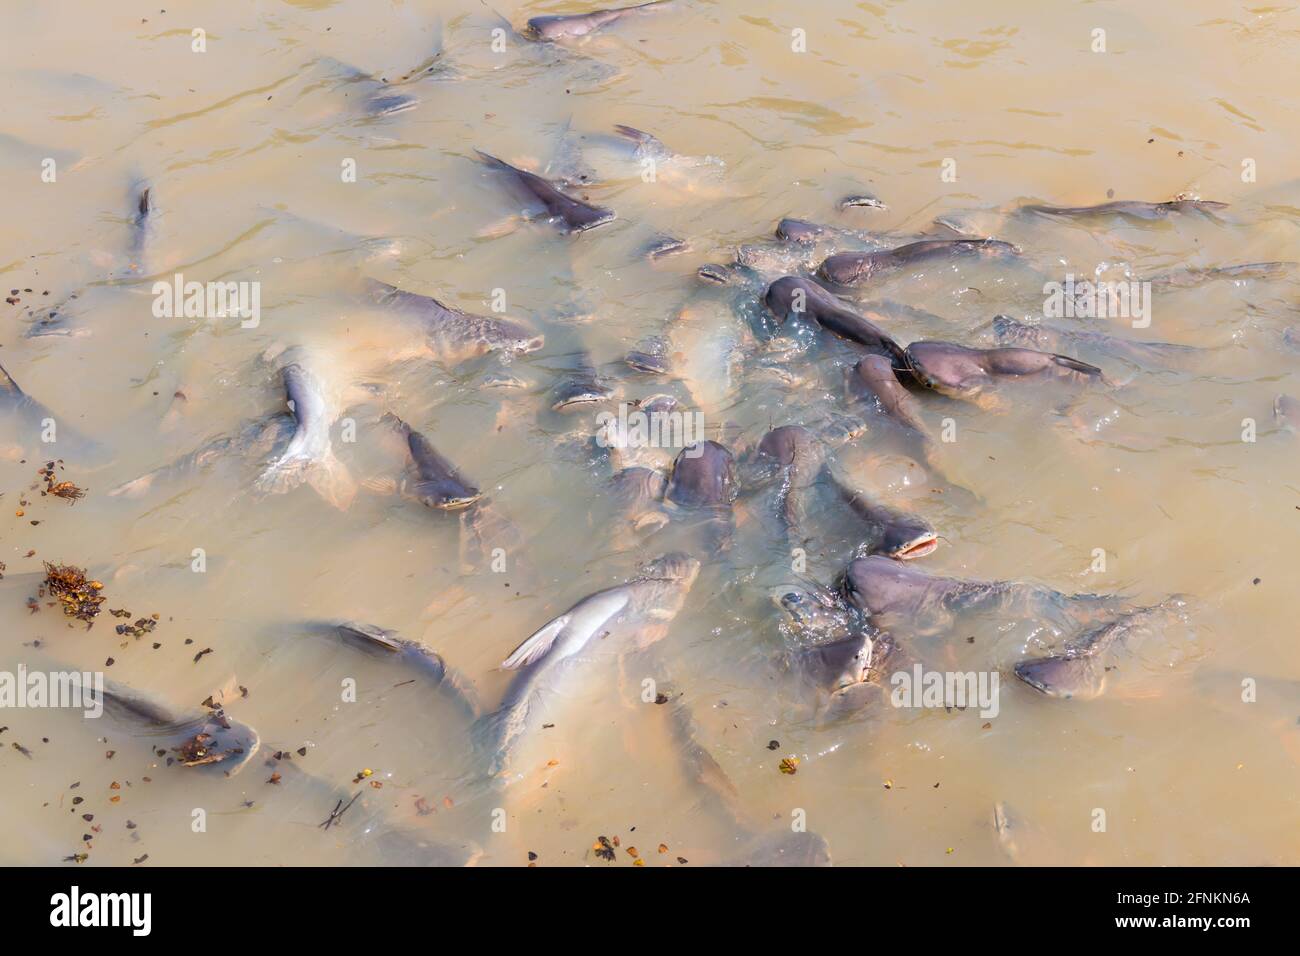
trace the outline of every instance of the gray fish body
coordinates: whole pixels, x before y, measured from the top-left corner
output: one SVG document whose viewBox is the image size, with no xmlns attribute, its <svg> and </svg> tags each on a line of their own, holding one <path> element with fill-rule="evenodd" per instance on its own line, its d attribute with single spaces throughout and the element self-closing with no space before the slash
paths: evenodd
<svg viewBox="0 0 1300 956">
<path fill-rule="evenodd" d="M 858 253 L 837 253 L 824 260 L 818 270 L 818 275 L 830 282 L 842 286 L 854 285 L 905 267 L 936 261 L 944 261 L 960 255 L 972 255 L 988 258 L 1013 256 L 1017 254 L 1015 246 L 999 240 L 987 239 L 958 238 L 923 240 L 892 249 Z"/>
<path fill-rule="evenodd" d="M 803 244 L 812 244 L 825 236 L 828 230 L 824 227 L 814 222 L 792 218 L 786 218 L 779 221 L 775 231 L 776 238 Z"/>
<path fill-rule="evenodd" d="M 749 486 L 778 477 L 780 482 L 776 490 L 776 511 L 781 517 L 786 534 L 792 540 L 801 539 L 808 508 L 807 498 L 820 473 L 825 460 L 825 450 L 820 440 L 808 428 L 791 425 L 774 428 L 765 435 L 744 466 L 744 484 Z"/>
<path fill-rule="evenodd" d="M 375 305 L 411 316 L 419 322 L 435 358 L 454 363 L 495 351 L 527 353 L 541 349 L 545 337 L 509 319 L 475 315 L 446 306 L 434 298 L 405 291 L 376 280 L 366 280 L 366 298 Z"/>
<path fill-rule="evenodd" d="M 898 363 L 903 361 L 904 349 L 889 335 L 869 320 L 851 309 L 816 283 L 803 277 L 787 276 L 774 281 L 768 288 L 764 298 L 768 308 L 779 321 L 785 321 L 789 315 L 805 316 L 812 321 L 842 337 L 861 345 Z"/>
<path fill-rule="evenodd" d="M 396 430 L 405 440 L 415 474 L 414 478 L 403 483 L 402 492 L 429 507 L 444 510 L 455 510 L 471 506 L 483 496 L 479 489 L 464 479 L 452 463 L 438 452 L 425 437 L 396 416 L 388 412 L 383 420 Z"/>
<path fill-rule="evenodd" d="M 580 352 L 576 367 L 557 383 L 551 395 L 551 407 L 553 411 L 566 412 L 580 407 L 607 401 L 614 393 L 613 389 L 604 382 L 593 365 L 587 352 Z"/>
<path fill-rule="evenodd" d="M 549 41 L 587 36 L 625 17 L 654 12 L 672 7 L 674 0 L 652 0 L 652 2 L 627 7 L 596 11 L 586 14 L 542 16 L 529 19 L 524 32 L 533 39 Z"/>
<path fill-rule="evenodd" d="M 576 658 L 593 640 L 615 640 L 617 645 L 658 640 L 680 609 L 701 568 L 698 561 L 682 553 L 669 553 L 648 563 L 633 581 L 589 595 L 537 631 L 515 649 L 501 666 L 518 672 L 506 690 L 499 709 L 486 720 L 494 753 L 493 772 L 503 770 L 515 745 L 530 728 L 535 707 L 543 695 L 564 683 L 580 662 Z"/>
<path fill-rule="evenodd" d="M 1201 268 L 1188 268 L 1172 273 L 1153 277 L 1149 280 L 1153 286 L 1165 288 L 1194 288 L 1213 281 L 1237 281 L 1284 278 L 1295 269 L 1297 263 L 1286 261 L 1236 264 L 1232 266 Z"/>
<path fill-rule="evenodd" d="M 954 397 L 971 397 L 1000 380 L 1042 381 L 1055 380 L 1078 384 L 1102 380 L 1102 371 L 1096 367 L 1067 356 L 1023 348 L 976 349 L 947 342 L 923 341 L 910 343 L 906 351 L 906 364 L 916 381 L 923 386 Z"/>
<path fill-rule="evenodd" d="M 268 421 L 251 423 L 245 426 L 239 434 L 222 436 L 208 441 L 195 450 L 166 465 L 157 468 L 110 491 L 111 496 L 139 497 L 156 486 L 186 478 L 225 461 L 255 456 L 264 457 L 276 446 L 290 439 L 297 425 L 291 415 L 280 415 Z"/>
<path fill-rule="evenodd" d="M 1059 352 L 1064 349 L 1087 346 L 1141 363 L 1164 363 L 1201 352 L 1199 348 L 1171 343 L 1126 340 L 1118 337 L 1097 332 L 1066 330 L 1039 323 L 1025 323 L 1004 315 L 994 317 L 992 324 L 994 334 L 1000 342 L 1021 347 L 1050 352 Z"/>
<path fill-rule="evenodd" d="M 622 469 L 611 477 L 609 487 L 610 497 L 633 535 L 647 534 L 660 529 L 669 522 L 669 518 L 662 508 L 662 503 L 667 486 L 667 478 L 659 471 L 648 467 L 633 466 Z"/>
<path fill-rule="evenodd" d="M 18 440 L 24 450 L 48 459 L 59 457 L 87 466 L 102 464 L 108 458 L 108 451 L 103 445 L 68 426 L 46 406 L 23 391 L 5 369 L 0 365 L 0 412 L 13 417 L 18 429 Z M 45 441 L 46 436 L 52 437 L 52 441 Z"/>
<path fill-rule="evenodd" d="M 143 275 L 148 273 L 146 257 L 149 245 L 156 228 L 157 214 L 150 185 L 145 184 L 132 196 L 132 208 L 130 234 L 128 249 L 128 262 L 124 270 L 126 275 Z"/>
<path fill-rule="evenodd" d="M 672 475 L 665 496 L 665 500 L 694 513 L 699 525 L 703 546 L 707 553 L 723 552 L 730 546 L 735 526 L 733 506 L 739 491 L 734 458 L 729 450 L 717 442 L 706 440 L 683 449 L 675 459 Z"/>
<path fill-rule="evenodd" d="M 326 398 L 323 383 L 314 373 L 296 360 L 282 366 L 281 375 L 289 408 L 294 420 L 294 431 L 282 453 L 269 463 L 255 483 L 257 490 L 263 493 L 283 493 L 309 480 L 324 496 L 339 505 L 350 499 L 344 486 L 350 481 L 345 470 L 333 455 L 330 431 L 336 413 Z"/>
<path fill-rule="evenodd" d="M 859 547 L 859 555 L 883 555 L 899 560 L 912 560 L 929 554 L 937 548 L 937 535 L 931 525 L 919 516 L 897 510 L 874 501 L 864 494 L 842 484 L 832 476 L 831 479 L 852 510 L 865 524 L 868 536 Z"/>
<path fill-rule="evenodd" d="M 885 416 L 914 436 L 924 445 L 929 441 L 925 427 L 919 413 L 919 403 L 914 395 L 905 388 L 896 374 L 892 361 L 880 355 L 868 355 L 859 361 L 847 377 L 846 387 L 849 395 L 852 400 L 873 402 Z"/>
<path fill-rule="evenodd" d="M 666 495 L 667 500 L 687 508 L 730 507 L 738 495 L 734 459 L 730 451 L 717 442 L 707 440 L 684 449 L 678 454 Z"/>
<path fill-rule="evenodd" d="M 448 699 L 471 721 L 480 715 L 477 696 L 472 684 L 453 668 L 449 667 L 441 656 L 423 644 L 402 638 L 394 631 L 356 622 L 343 622 L 312 628 L 330 632 L 346 643 L 367 652 L 391 656 L 436 689 Z"/>
<path fill-rule="evenodd" d="M 150 749 L 176 749 L 202 735 L 207 737 L 200 751 L 177 757 L 182 764 L 188 766 L 216 766 L 228 776 L 238 773 L 258 751 L 261 741 L 257 732 L 251 727 L 230 719 L 221 711 L 178 713 L 159 700 L 116 682 L 105 680 L 102 694 L 105 715 L 126 725 L 137 728 L 136 736 L 150 739 Z"/>
<path fill-rule="evenodd" d="M 641 340 L 625 357 L 626 363 L 633 369 L 650 374 L 665 375 L 671 373 L 672 365 L 669 355 L 670 344 L 664 336 L 654 335 Z"/>
<path fill-rule="evenodd" d="M 1091 699 L 1100 696 L 1106 688 L 1111 667 L 1109 652 L 1129 638 L 1135 629 L 1147 626 L 1156 615 L 1183 608 L 1187 602 L 1176 597 L 1155 606 L 1140 608 L 1125 613 L 1113 620 L 1092 628 L 1066 645 L 1061 652 L 1018 662 L 1013 669 L 1016 677 L 1045 696 L 1064 699 Z"/>
<path fill-rule="evenodd" d="M 1061 207 L 1037 204 L 1031 204 L 1021 207 L 1020 211 L 1051 217 L 1072 218 L 1090 218 L 1116 216 L 1148 221 L 1166 218 L 1172 214 L 1197 212 L 1208 214 L 1227 207 L 1226 203 L 1186 199 L 1155 203 L 1140 201 L 1114 201 L 1087 207 Z"/>
<path fill-rule="evenodd" d="M 951 611 L 965 602 L 982 599 L 1000 600 L 1010 586 L 1003 582 L 973 582 L 929 574 L 882 555 L 872 555 L 852 560 L 844 578 L 844 594 L 849 603 L 870 618 L 883 617 L 916 617 L 935 609 Z"/>
<path fill-rule="evenodd" d="M 581 232 L 613 221 L 616 215 L 613 211 L 592 205 L 565 195 L 540 176 L 515 167 L 493 156 L 477 151 L 485 163 L 508 176 L 521 197 L 544 208 L 548 217 L 553 221 L 559 223 L 565 232 Z"/>
</svg>

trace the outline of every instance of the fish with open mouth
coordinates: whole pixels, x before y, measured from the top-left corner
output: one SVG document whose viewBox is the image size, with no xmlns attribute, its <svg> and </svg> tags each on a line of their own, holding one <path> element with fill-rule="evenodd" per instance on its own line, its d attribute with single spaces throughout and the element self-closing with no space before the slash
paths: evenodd
<svg viewBox="0 0 1300 956">
<path fill-rule="evenodd" d="M 396 490 L 401 494 L 431 508 L 447 511 L 454 511 L 470 507 L 482 498 L 482 492 L 463 477 L 452 463 L 438 452 L 424 436 L 392 413 L 387 413 L 380 419 L 381 423 L 395 430 L 405 444 L 410 458 L 411 474 L 396 483 Z"/>
<path fill-rule="evenodd" d="M 1147 221 L 1163 219 L 1173 214 L 1198 213 L 1209 215 L 1228 207 L 1226 203 L 1186 198 L 1177 198 L 1167 202 L 1125 201 L 1113 201 L 1090 206 L 1076 207 L 1065 207 L 1037 204 L 1028 204 L 1020 207 L 1017 212 L 1052 217 L 1073 219 L 1115 216 Z"/>
<path fill-rule="evenodd" d="M 1045 696 L 1066 699 L 1091 699 L 1101 696 L 1105 691 L 1114 667 L 1111 651 L 1132 639 L 1134 632 L 1150 627 L 1154 621 L 1166 619 L 1183 611 L 1187 606 L 1186 598 L 1174 596 L 1156 605 L 1134 609 L 1089 630 L 1068 642 L 1059 653 L 1020 661 L 1013 668 L 1016 677 Z"/>
<path fill-rule="evenodd" d="M 582 652 L 598 639 L 605 646 L 628 651 L 643 648 L 662 638 L 682 606 L 700 570 L 700 561 L 675 551 L 651 560 L 628 582 L 589 595 L 530 635 L 500 665 L 505 669 L 517 672 L 504 694 L 500 707 L 482 721 L 481 729 L 488 734 L 494 758 L 491 772 L 498 774 L 508 765 L 512 751 L 535 723 L 544 697 L 554 692 L 582 668 Z"/>
<path fill-rule="evenodd" d="M 783 322 L 791 315 L 805 317 L 819 327 L 823 327 L 848 340 L 863 346 L 874 353 L 883 355 L 901 367 L 904 360 L 904 349 L 888 334 L 867 318 L 859 314 L 816 283 L 803 277 L 785 276 L 771 283 L 763 297 L 767 307 L 778 320 Z"/>
<path fill-rule="evenodd" d="M 614 394 L 614 390 L 601 377 L 592 363 L 590 356 L 584 349 L 577 353 L 575 365 L 554 387 L 551 398 L 551 410 L 558 412 L 569 412 L 585 406 L 596 404 L 609 400 Z"/>
<path fill-rule="evenodd" d="M 366 279 L 364 297 L 370 304 L 411 317 L 417 321 L 425 340 L 415 352 L 432 357 L 436 361 L 454 364 L 492 352 L 513 353 L 529 353 L 539 350 L 544 344 L 544 336 L 510 319 L 475 315 L 445 305 L 432 297 L 406 291 L 374 279 Z"/>
<path fill-rule="evenodd" d="M 1068 356 L 1015 347 L 979 349 L 941 341 L 912 342 L 906 349 L 905 366 L 919 384 L 949 397 L 978 401 L 985 397 L 989 388 L 1001 382 L 1043 382 L 1054 381 L 1077 385 L 1105 382 L 1101 369 Z"/>
<path fill-rule="evenodd" d="M 644 15 L 671 10 L 676 4 L 675 0 L 651 0 L 651 2 L 625 7 L 599 10 L 584 14 L 537 16 L 529 19 L 523 32 L 529 38 L 542 41 L 554 41 L 588 36 L 627 17 Z"/>
<path fill-rule="evenodd" d="M 976 256 L 982 258 L 1005 258 L 1019 255 L 1019 251 L 1014 245 L 1000 240 L 976 238 L 924 239 L 892 249 L 863 252 L 836 253 L 826 258 L 816 272 L 822 279 L 839 286 L 851 286 L 908 267 L 952 260 L 960 256 Z"/>
<path fill-rule="evenodd" d="M 282 453 L 273 459 L 255 481 L 255 489 L 262 494 L 284 493 L 306 482 L 326 501 L 337 508 L 346 509 L 356 494 L 356 485 L 345 465 L 335 457 L 330 430 L 339 413 L 327 395 L 324 382 L 302 362 L 310 361 L 302 351 L 293 348 L 288 354 L 290 358 L 280 369 L 288 405 L 294 420 L 294 431 Z"/>
<path fill-rule="evenodd" d="M 779 668 L 803 689 L 803 693 L 816 699 L 819 719 L 831 720 L 851 715 L 881 696 L 886 674 L 904 666 L 904 654 L 890 636 L 864 621 L 833 591 L 818 585 L 811 590 L 800 585 L 782 585 L 770 591 L 772 599 L 783 615 L 783 629 L 800 643 L 782 652 Z"/>
<path fill-rule="evenodd" d="M 828 479 L 858 518 L 865 523 L 869 535 L 858 547 L 857 556 L 881 555 L 902 561 L 909 561 L 931 554 L 938 547 L 938 536 L 934 529 L 923 518 L 876 502 L 864 493 L 845 484 L 829 468 L 825 470 Z"/>
<path fill-rule="evenodd" d="M 544 212 L 547 219 L 558 226 L 565 233 L 581 232 L 613 221 L 616 217 L 614 211 L 590 204 L 566 195 L 542 177 L 514 166 L 486 153 L 476 150 L 479 157 L 491 168 L 502 173 L 509 181 L 513 192 L 530 207 L 534 216 Z"/>
</svg>

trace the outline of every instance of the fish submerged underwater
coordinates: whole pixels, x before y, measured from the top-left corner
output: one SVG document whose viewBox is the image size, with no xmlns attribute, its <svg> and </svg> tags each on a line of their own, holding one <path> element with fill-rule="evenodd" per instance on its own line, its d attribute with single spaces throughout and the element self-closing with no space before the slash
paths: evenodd
<svg viewBox="0 0 1300 956">
<path fill-rule="evenodd" d="M 1142 866 L 1300 864 L 1292 801 L 1300 780 L 1300 645 L 1291 639 L 1300 397 L 1300 93 L 1275 81 L 1293 67 L 1297 14 L 1274 10 L 1222 31 L 1210 0 L 1047 10 L 1012 0 L 977 7 L 663 0 L 597 9 L 596 2 L 271 3 L 248 9 L 198 1 L 127 16 L 112 5 L 18 5 L 2 75 L 15 95 L 0 136 L 7 193 L 0 337 L 0 615 L 0 861 L 13 866 Z M 1097 85 L 1087 30 L 1105 26 L 1143 100 Z M 59 697 L 63 671 L 106 677 L 102 721 Z M 205 808 L 208 838 L 189 840 L 193 809 Z M 1113 827 L 1097 836 L 1087 814 L 1103 804 Z"/>
</svg>

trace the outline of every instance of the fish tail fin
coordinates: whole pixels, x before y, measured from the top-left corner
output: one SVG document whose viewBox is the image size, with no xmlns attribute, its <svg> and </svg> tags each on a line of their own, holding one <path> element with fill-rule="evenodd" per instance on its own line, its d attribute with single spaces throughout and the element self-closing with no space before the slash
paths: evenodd
<svg viewBox="0 0 1300 956">
<path fill-rule="evenodd" d="M 0 391 L 16 396 L 24 394 L 12 377 L 1 365 L 0 367 Z"/>
<path fill-rule="evenodd" d="M 475 148 L 475 152 L 484 163 L 494 168 L 500 169 L 513 170 L 514 167 L 500 159 Z"/>
<path fill-rule="evenodd" d="M 346 510 L 351 504 L 357 493 L 357 483 L 346 466 L 331 452 L 308 468 L 306 479 L 309 484 L 327 503 L 340 510 Z"/>
<path fill-rule="evenodd" d="M 292 490 L 305 482 L 314 460 L 302 454 L 297 454 L 279 458 L 268 465 L 255 481 L 255 490 L 261 494 L 282 494 Z"/>
</svg>

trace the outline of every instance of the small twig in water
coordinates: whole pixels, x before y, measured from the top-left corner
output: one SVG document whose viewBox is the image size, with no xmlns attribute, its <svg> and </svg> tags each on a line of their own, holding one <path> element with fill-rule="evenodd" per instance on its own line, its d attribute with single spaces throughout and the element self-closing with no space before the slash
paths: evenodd
<svg viewBox="0 0 1300 956">
<path fill-rule="evenodd" d="M 317 826 L 326 830 L 339 821 L 341 817 L 352 805 L 361 794 L 359 790 L 345 806 L 340 798 L 336 804 L 336 807 L 331 811 L 329 817 Z"/>
</svg>

